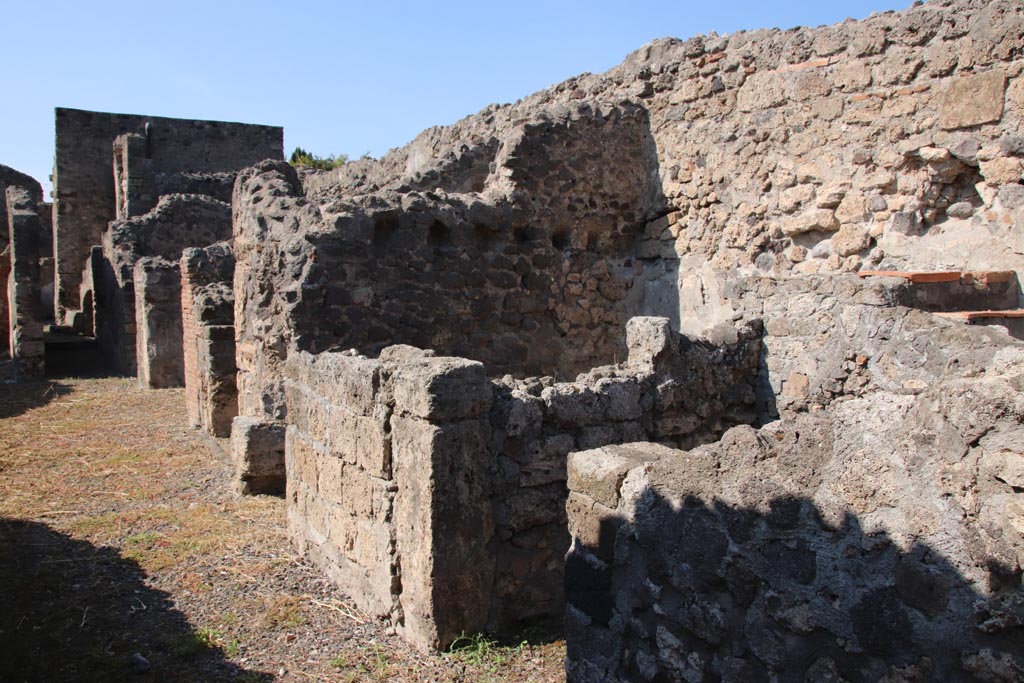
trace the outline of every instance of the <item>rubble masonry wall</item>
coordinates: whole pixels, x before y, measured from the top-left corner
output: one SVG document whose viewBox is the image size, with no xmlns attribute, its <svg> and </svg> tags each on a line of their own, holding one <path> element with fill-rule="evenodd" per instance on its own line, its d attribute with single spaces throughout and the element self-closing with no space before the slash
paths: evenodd
<svg viewBox="0 0 1024 683">
<path fill-rule="evenodd" d="M 840 678 L 844 680 L 1014 680 L 1024 672 L 1019 639 L 1024 518 L 1019 501 L 1024 459 L 1021 454 L 1023 343 L 981 328 L 964 328 L 974 339 L 963 365 L 952 364 L 926 388 L 873 391 L 757 428 L 732 428 L 719 442 L 683 452 L 643 442 L 574 453 L 569 460 L 569 527 L 574 542 L 566 563 L 568 681 L 684 680 L 706 678 L 751 680 Z"/>
<path fill-rule="evenodd" d="M 44 316 L 40 288 L 40 259 L 46 238 L 36 202 L 31 192 L 23 188 L 11 185 L 6 188 L 6 199 L 10 265 L 7 288 L 9 323 L 9 345 L 11 357 L 15 362 L 16 371 L 22 375 L 37 376 L 45 373 L 45 356 L 42 332 Z"/>
</svg>

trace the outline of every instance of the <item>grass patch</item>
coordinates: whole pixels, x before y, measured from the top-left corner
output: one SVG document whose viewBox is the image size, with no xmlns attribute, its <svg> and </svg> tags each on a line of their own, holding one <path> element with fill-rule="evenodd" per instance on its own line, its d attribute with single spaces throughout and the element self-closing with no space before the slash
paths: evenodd
<svg viewBox="0 0 1024 683">
<path fill-rule="evenodd" d="M 513 647 L 502 645 L 497 641 L 482 633 L 468 635 L 463 632 L 454 640 L 444 652 L 446 656 L 455 658 L 472 667 L 485 669 L 490 673 L 494 673 L 500 668 L 508 664 L 513 655 L 529 644 L 525 641 Z"/>
</svg>

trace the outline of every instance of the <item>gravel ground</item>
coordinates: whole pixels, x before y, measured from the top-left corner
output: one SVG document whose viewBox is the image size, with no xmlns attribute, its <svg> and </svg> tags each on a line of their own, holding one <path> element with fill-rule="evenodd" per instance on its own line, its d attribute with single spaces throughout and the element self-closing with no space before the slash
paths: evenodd
<svg viewBox="0 0 1024 683">
<path fill-rule="evenodd" d="M 45 681 L 515 681 L 545 683 L 564 680 L 564 645 L 554 626 L 525 633 L 505 644 L 477 636 L 453 653 L 429 656 L 416 653 L 381 625 L 360 614 L 349 600 L 295 554 L 286 532 L 284 502 L 276 497 L 240 497 L 232 494 L 224 444 L 186 428 L 182 390 L 143 391 L 128 378 L 66 379 L 0 387 L 0 663 L 0 682 Z"/>
</svg>

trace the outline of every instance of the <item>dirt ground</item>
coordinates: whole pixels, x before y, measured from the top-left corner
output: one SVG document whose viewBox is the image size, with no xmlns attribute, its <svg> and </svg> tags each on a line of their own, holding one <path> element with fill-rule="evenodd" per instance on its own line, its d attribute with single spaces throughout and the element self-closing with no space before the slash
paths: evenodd
<svg viewBox="0 0 1024 683">
<path fill-rule="evenodd" d="M 143 391 L 129 378 L 73 379 L 0 386 L 0 683 L 31 681 L 324 681 L 503 681 L 545 683 L 563 680 L 564 643 L 552 628 L 533 630 L 502 644 L 481 636 L 466 639 L 455 653 L 428 656 L 415 653 L 381 625 L 370 620 L 295 553 L 286 533 L 284 500 L 265 496 L 243 498 L 232 494 L 225 445 L 187 428 L 182 390 Z"/>
</svg>

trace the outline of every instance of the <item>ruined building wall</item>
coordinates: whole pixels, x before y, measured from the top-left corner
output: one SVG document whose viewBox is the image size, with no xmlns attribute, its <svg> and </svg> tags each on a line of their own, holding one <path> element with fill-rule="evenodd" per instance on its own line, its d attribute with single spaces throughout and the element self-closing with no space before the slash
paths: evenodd
<svg viewBox="0 0 1024 683">
<path fill-rule="evenodd" d="M 104 113 L 58 108 L 56 112 L 55 166 L 54 171 L 57 292 L 57 317 L 62 320 L 65 312 L 80 307 L 79 285 L 89 249 L 100 242 L 108 224 L 117 216 L 111 154 L 115 138 L 124 134 L 133 134 L 133 159 L 145 164 L 147 172 L 155 174 L 210 173 L 232 173 L 266 158 L 280 159 L 283 155 L 283 133 L 281 128 L 238 123 L 203 121 Z M 156 200 L 156 191 L 147 198 L 153 205 Z"/>
<path fill-rule="evenodd" d="M 387 193 L 366 202 L 337 192 L 306 190 L 290 167 L 267 168 L 242 177 L 236 192 L 235 232 L 238 254 L 239 317 L 267 322 L 268 317 L 289 328 L 290 342 L 307 351 L 352 347 L 371 353 L 391 343 L 408 343 L 485 361 L 493 372 L 569 375 L 624 355 L 620 329 L 627 316 L 625 300 L 632 271 L 631 244 L 656 200 L 651 195 L 653 149 L 644 112 L 633 107 L 579 103 L 575 108 L 543 113 L 515 128 L 491 158 L 498 168 L 488 177 L 486 158 L 472 194 Z M 265 301 L 267 291 L 282 299 L 273 312 Z M 241 331 L 246 343 L 258 342 L 258 334 Z"/>
<path fill-rule="evenodd" d="M 634 318 L 629 324 L 629 364 L 597 369 L 569 384 L 549 378 L 489 381 L 484 365 L 403 346 L 386 347 L 378 360 L 347 353 L 291 354 L 286 367 L 287 430 L 286 449 L 289 524 L 302 552 L 319 565 L 367 612 L 394 622 L 408 639 L 424 649 L 444 646 L 462 631 L 499 631 L 536 618 L 558 616 L 562 610 L 562 565 L 569 543 L 565 520 L 566 457 L 572 450 L 647 438 L 680 445 L 712 441 L 727 427 L 752 421 L 760 340 L 756 325 L 739 331 L 732 345 L 713 350 L 677 339 L 665 318 Z"/>
<path fill-rule="evenodd" d="M 181 276 L 178 263 L 159 257 L 144 257 L 135 263 L 133 271 L 133 289 L 135 301 L 136 343 L 136 359 L 137 375 L 140 385 L 147 388 L 178 387 L 184 385 L 184 366 L 181 297 Z"/>
<path fill-rule="evenodd" d="M 181 279 L 181 310 L 183 335 L 186 402 L 189 424 L 217 437 L 230 436 L 232 419 L 237 415 L 237 400 L 234 328 L 234 297 L 231 287 L 234 271 L 234 256 L 229 243 L 222 242 L 203 248 L 184 249 L 180 265 Z"/>
<path fill-rule="evenodd" d="M 1020 264 L 1021 124 L 1024 21 L 1016 2 L 935 2 L 836 26 L 655 41 L 606 74 L 581 76 L 507 106 L 493 106 L 452 126 L 431 129 L 402 149 L 329 172 L 297 172 L 283 164 L 263 164 L 242 174 L 234 193 L 236 329 L 240 400 L 234 443 L 256 443 L 285 425 L 290 520 L 301 546 L 371 613 L 395 619 L 411 641 L 430 648 L 456 634 L 558 610 L 557 560 L 564 541 L 561 461 L 573 449 L 635 439 L 693 447 L 734 423 L 819 410 L 855 440 L 858 416 L 910 410 L 939 379 L 949 392 L 969 389 L 958 381 L 989 369 L 1013 343 L 1003 331 L 964 328 L 908 306 L 925 303 L 890 281 L 876 285 L 837 276 L 863 268 L 1018 270 Z M 571 383 L 572 374 L 622 359 L 622 323 L 637 313 L 663 315 L 691 337 L 666 355 L 704 354 L 697 362 L 637 373 L 599 368 Z M 757 320 L 766 320 L 762 363 L 742 376 L 700 377 L 731 344 L 743 345 Z M 629 651 L 631 675 L 683 677 L 686 665 L 719 675 L 747 661 L 650 663 L 650 650 Z M 476 361 L 422 358 L 385 345 L 403 341 Z M 970 446 L 970 407 L 965 404 L 944 416 Z M 449 533 L 451 555 L 429 552 L 412 537 L 414 527 L 427 545 Z M 445 517 L 460 499 L 474 524 L 462 529 Z M 751 652 L 786 652 L 787 634 L 751 646 Z M 932 471 L 919 499 L 926 508 L 941 500 Z M 555 374 L 552 380 L 502 378 L 477 394 L 485 376 Z M 621 632 L 591 634 L 618 656 Z M 884 440 L 861 443 L 864 452 L 893 456 Z M 863 452 L 843 450 L 832 465 L 849 459 L 874 467 Z M 635 638 L 680 638 L 673 625 Z M 381 443 L 368 462 L 352 445 Z M 676 614 L 679 596 L 668 592 L 661 608 Z M 380 359 L 328 352 L 352 348 L 370 357 L 384 347 Z M 681 618 L 714 620 L 713 607 Z M 673 339 L 666 324 L 649 337 L 665 340 Z M 750 669 L 776 665 L 757 654 Z M 698 637 L 718 648 L 715 629 Z M 885 511 L 871 522 L 888 529 Z"/>
<path fill-rule="evenodd" d="M 653 41 L 604 74 L 583 74 L 510 105 L 490 107 L 451 126 L 433 128 L 378 161 L 343 167 L 316 181 L 358 195 L 390 189 L 439 187 L 451 192 L 464 185 L 467 172 L 514 123 L 541 109 L 568 105 L 580 99 L 634 99 L 648 111 L 666 214 L 649 225 L 639 256 L 662 261 L 664 283 L 678 288 L 678 320 L 685 330 L 700 333 L 730 314 L 719 310 L 721 282 L 735 266 L 780 276 L 850 271 L 864 266 L 902 269 L 1019 269 L 1022 247 L 1016 226 L 1022 219 L 1021 165 L 1024 99 L 1024 20 L 1015 1 L 941 0 L 860 20 L 819 28 L 774 29 Z"/>
<path fill-rule="evenodd" d="M 43 340 L 43 322 L 44 318 L 40 288 L 40 259 L 46 238 L 33 193 L 23 188 L 12 185 L 7 187 L 5 195 L 7 233 L 9 240 L 10 268 L 7 283 L 7 306 L 9 318 L 9 348 L 17 373 L 28 376 L 41 375 L 45 372 L 45 358 Z"/>
<path fill-rule="evenodd" d="M 41 211 L 49 206 L 43 202 L 41 186 L 35 179 L 10 167 L 0 165 L 0 323 L 3 327 L 3 334 L 0 334 L 0 354 L 8 354 L 10 349 L 10 320 L 8 298 L 8 281 L 11 270 L 11 245 L 6 195 L 8 187 L 20 188 L 28 192 L 30 198 Z"/>
<path fill-rule="evenodd" d="M 100 271 L 92 273 L 96 290 L 96 338 L 101 351 L 108 357 L 117 371 L 130 375 L 136 374 L 136 308 L 133 270 L 137 261 L 144 257 L 159 257 L 177 263 L 185 247 L 210 245 L 230 237 L 230 207 L 222 202 L 199 195 L 170 195 L 161 198 L 154 210 L 141 216 L 112 222 L 103 239 L 103 260 Z"/>
<path fill-rule="evenodd" d="M 1020 646 L 1021 568 L 1024 558 L 1020 496 L 1023 344 L 987 329 L 968 327 L 959 347 L 961 366 L 951 362 L 927 388 L 880 390 L 835 403 L 826 410 L 772 423 L 759 430 L 738 426 L 714 444 L 683 452 L 644 443 L 574 453 L 569 460 L 569 525 L 574 541 L 566 564 L 568 681 L 604 681 L 729 679 L 752 680 L 1017 680 L 1024 672 Z M 946 331 L 941 325 L 929 331 L 937 337 Z"/>
<path fill-rule="evenodd" d="M 630 285 L 641 266 L 632 258 L 632 244 L 648 216 L 657 211 L 656 171 L 646 115 L 633 105 L 580 102 L 568 107 L 539 112 L 510 129 L 473 168 L 460 170 L 466 195 L 405 190 L 366 197 L 347 197 L 342 188 L 325 185 L 316 174 L 300 174 L 285 164 L 265 164 L 243 172 L 234 190 L 236 329 L 241 415 L 273 421 L 284 419 L 283 364 L 291 351 L 355 348 L 370 355 L 391 343 L 407 343 L 488 362 L 489 372 L 570 376 L 584 369 L 625 357 L 621 327 L 631 313 L 642 311 L 643 301 L 630 296 Z"/>
</svg>

